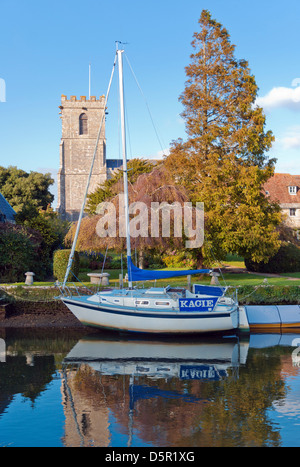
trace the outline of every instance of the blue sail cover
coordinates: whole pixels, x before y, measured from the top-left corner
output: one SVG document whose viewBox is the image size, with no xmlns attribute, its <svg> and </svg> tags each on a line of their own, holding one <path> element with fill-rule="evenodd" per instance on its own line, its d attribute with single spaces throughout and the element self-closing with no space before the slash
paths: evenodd
<svg viewBox="0 0 300 467">
<path fill-rule="evenodd" d="M 145 281 L 149 280 L 162 279 L 174 277 L 191 275 L 211 272 L 211 269 L 191 270 L 168 271 L 152 270 L 144 270 L 137 267 L 133 264 L 131 257 L 127 257 L 128 273 L 128 277 L 129 281 Z"/>
</svg>

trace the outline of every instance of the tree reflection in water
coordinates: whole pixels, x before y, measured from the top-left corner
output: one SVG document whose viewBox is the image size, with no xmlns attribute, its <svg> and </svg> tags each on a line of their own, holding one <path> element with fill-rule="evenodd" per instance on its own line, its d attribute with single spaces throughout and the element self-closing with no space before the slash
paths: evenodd
<svg viewBox="0 0 300 467">
<path fill-rule="evenodd" d="M 134 443 L 141 439 L 144 445 L 161 446 L 279 446 L 281 441 L 280 433 L 268 418 L 268 411 L 274 400 L 284 399 L 286 391 L 284 381 L 281 376 L 281 366 L 280 353 L 265 357 L 265 353 L 249 349 L 247 362 L 237 370 L 236 366 L 227 365 L 226 371 L 220 370 L 213 374 L 213 378 L 206 378 L 194 372 L 195 379 L 180 379 L 180 370 L 185 362 L 179 362 L 177 374 L 171 371 L 168 376 L 156 374 L 150 369 L 158 366 L 156 362 L 130 363 L 121 361 L 104 364 L 86 363 L 69 364 L 67 372 L 67 383 L 71 389 L 73 401 L 80 400 L 82 407 L 89 411 L 90 422 L 93 413 L 98 412 L 97 423 L 90 423 L 89 430 L 85 435 L 85 441 L 92 438 L 97 445 L 108 445 L 112 442 L 110 430 L 111 413 L 120 433 L 127 437 L 127 443 Z M 172 369 L 170 362 L 161 362 L 159 368 Z M 216 368 L 216 362 L 207 362 L 208 369 Z M 133 370 L 132 374 L 128 373 L 129 367 Z M 198 364 L 193 366 L 204 369 Z"/>
<path fill-rule="evenodd" d="M 289 390 L 286 380 L 287 373 L 299 378 L 298 368 L 293 367 L 291 356 L 293 348 L 290 343 L 283 347 L 278 345 L 253 348 L 246 339 L 243 343 L 237 339 L 225 340 L 153 341 L 131 340 L 98 334 L 92 337 L 79 338 L 66 334 L 40 335 L 36 329 L 28 335 L 6 333 L 3 337 L 6 343 L 6 362 L 0 364 L 0 432 L 7 437 L 0 439 L 0 446 L 6 440 L 17 446 L 24 437 L 21 423 L 17 431 L 13 430 L 15 413 L 8 410 L 14 404 L 15 396 L 21 393 L 25 403 L 31 404 L 33 410 L 39 410 L 40 396 L 51 392 L 51 381 L 60 379 L 61 397 L 52 401 L 51 412 L 60 411 L 62 403 L 64 418 L 62 432 L 53 434 L 63 446 L 161 446 L 165 447 L 236 446 L 282 446 L 281 425 L 272 420 L 272 409 L 286 402 Z M 40 419 L 40 431 L 50 430 L 49 421 Z"/>
</svg>

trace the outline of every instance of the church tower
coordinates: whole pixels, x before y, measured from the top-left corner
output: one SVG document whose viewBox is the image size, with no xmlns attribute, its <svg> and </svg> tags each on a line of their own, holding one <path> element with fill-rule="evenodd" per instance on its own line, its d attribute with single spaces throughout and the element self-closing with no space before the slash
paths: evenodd
<svg viewBox="0 0 300 467">
<path fill-rule="evenodd" d="M 61 99 L 61 105 L 62 135 L 60 146 L 60 168 L 58 172 L 58 211 L 65 220 L 74 221 L 78 219 L 85 192 L 86 186 L 102 116 L 105 111 L 105 97 L 101 96 L 98 100 L 95 96 L 91 96 L 88 100 L 84 95 L 78 99 L 72 95 L 69 101 L 66 96 L 62 94 Z M 105 119 L 104 119 L 89 189 L 89 193 L 95 191 L 98 185 L 104 182 L 107 178 L 106 155 L 105 124 Z"/>
</svg>

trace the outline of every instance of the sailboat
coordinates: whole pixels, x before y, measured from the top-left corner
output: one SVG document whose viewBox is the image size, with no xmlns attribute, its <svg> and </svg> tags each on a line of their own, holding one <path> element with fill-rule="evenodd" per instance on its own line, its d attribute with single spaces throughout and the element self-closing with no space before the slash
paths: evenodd
<svg viewBox="0 0 300 467">
<path fill-rule="evenodd" d="M 195 274 L 208 274 L 212 271 L 208 269 L 177 271 L 164 271 L 144 270 L 137 267 L 132 262 L 131 253 L 129 219 L 129 208 L 125 122 L 123 75 L 123 50 L 117 47 L 113 71 L 117 62 L 119 73 L 119 85 L 123 165 L 127 257 L 128 287 L 120 289 L 100 291 L 92 295 L 72 295 L 66 285 L 73 259 L 81 220 L 83 215 L 85 200 L 83 202 L 71 251 L 62 289 L 63 293 L 61 299 L 78 320 L 85 325 L 123 332 L 153 333 L 174 335 L 181 334 L 226 332 L 237 328 L 239 316 L 237 299 L 226 295 L 228 287 L 211 286 L 194 284 L 192 291 L 187 289 L 168 286 L 143 288 L 133 285 L 134 282 L 148 281 Z M 113 74 L 112 72 L 106 99 L 108 95 Z M 101 131 L 102 122 L 100 123 L 99 136 Z M 93 162 L 92 163 L 90 177 L 92 172 Z M 88 179 L 86 194 L 88 189 Z M 94 158 L 96 153 L 95 147 Z"/>
</svg>

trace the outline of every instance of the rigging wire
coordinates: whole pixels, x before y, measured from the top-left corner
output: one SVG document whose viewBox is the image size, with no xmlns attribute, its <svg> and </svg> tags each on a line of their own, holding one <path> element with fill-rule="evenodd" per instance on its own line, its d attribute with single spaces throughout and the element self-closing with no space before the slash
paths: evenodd
<svg viewBox="0 0 300 467">
<path fill-rule="evenodd" d="M 110 91 L 112 81 L 117 61 L 117 53 L 114 60 L 114 61 L 109 83 L 107 91 L 105 100 L 103 113 L 99 128 L 93 156 L 89 174 L 86 186 L 85 196 L 82 205 L 77 224 L 76 230 L 68 263 L 65 276 L 63 283 L 63 288 L 64 290 L 67 280 L 72 264 L 79 232 L 82 219 L 87 196 L 93 169 L 94 164 L 96 157 L 98 145 L 102 129 L 103 123 L 105 119 L 105 114 L 108 98 Z"/>
<path fill-rule="evenodd" d="M 130 69 L 136 83 L 145 102 L 153 127 L 160 146 L 162 152 L 165 157 L 166 153 L 165 155 L 165 148 L 164 150 L 165 145 L 163 145 L 161 139 L 159 135 L 152 116 L 149 105 L 141 87 L 139 83 L 131 65 L 128 58 L 126 53 L 124 52 L 125 57 Z"/>
</svg>

